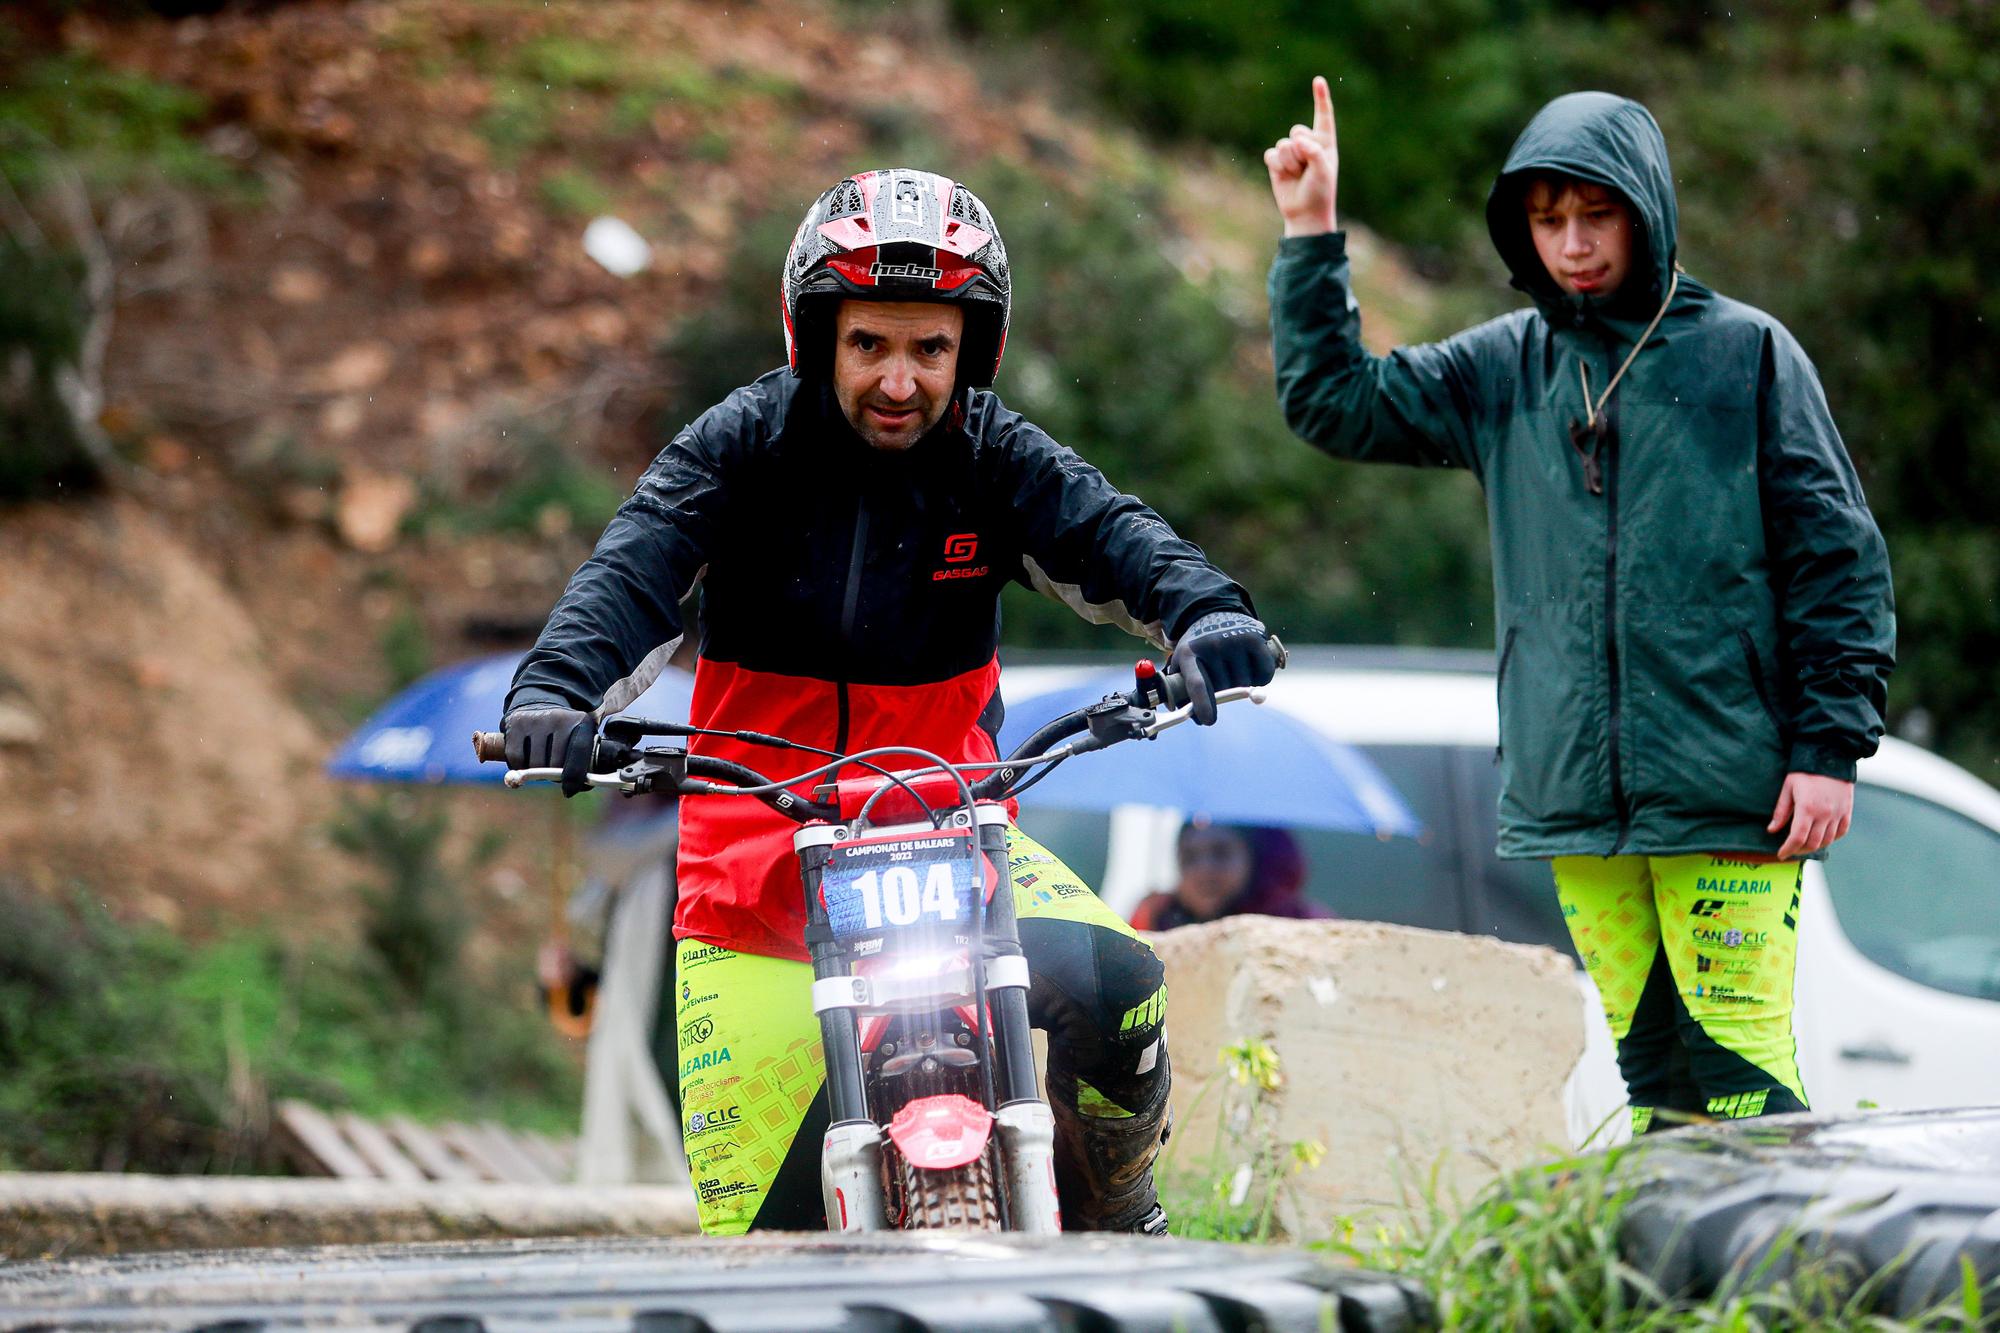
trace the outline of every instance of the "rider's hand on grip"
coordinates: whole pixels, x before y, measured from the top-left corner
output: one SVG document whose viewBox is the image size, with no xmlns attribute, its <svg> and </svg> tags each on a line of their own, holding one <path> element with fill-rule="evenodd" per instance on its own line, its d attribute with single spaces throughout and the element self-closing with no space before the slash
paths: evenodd
<svg viewBox="0 0 2000 1333">
<path fill-rule="evenodd" d="M 596 734 L 596 723 L 591 713 L 552 705 L 527 705 L 511 711 L 502 723 L 508 767 L 515 769 L 559 767 L 564 770 L 563 789 L 568 796 L 588 789 L 583 775 L 589 771 Z"/>
<path fill-rule="evenodd" d="M 1189 626 L 1169 656 L 1167 674 L 1180 680 L 1168 686 L 1170 699 L 1179 692 L 1174 684 L 1184 685 L 1192 720 L 1201 725 L 1212 725 L 1217 719 L 1216 693 L 1231 688 L 1260 686 L 1270 682 L 1279 664 L 1268 629 L 1254 617 L 1240 612 L 1212 612 Z"/>
</svg>

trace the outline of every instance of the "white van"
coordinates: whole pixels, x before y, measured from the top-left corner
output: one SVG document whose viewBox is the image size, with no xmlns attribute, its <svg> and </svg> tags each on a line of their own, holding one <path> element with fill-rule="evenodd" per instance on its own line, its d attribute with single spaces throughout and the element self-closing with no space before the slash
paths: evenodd
<svg viewBox="0 0 2000 1333">
<path fill-rule="evenodd" d="M 2000 811 L 2000 792 L 1940 757 L 1891 737 L 1860 768 L 1852 833 L 1805 873 L 1797 991 L 1800 1062 L 1809 1097 L 1822 1110 L 2000 1104 Z M 1545 863 L 1496 859 L 1497 715 L 1492 655 L 1470 651 L 1300 648 L 1269 691 L 1269 703 L 1364 751 L 1400 790 L 1426 829 L 1419 839 L 1299 831 L 1311 870 L 1308 893 L 1339 915 L 1544 944 L 1574 956 Z M 1132 817 L 1117 839 L 1106 815 L 1029 808 L 1020 820 L 1126 913 L 1144 892 L 1161 889 L 1172 817 L 1151 819 L 1136 875 Z M 1570 1124 L 1578 1143 L 1597 1125 L 1622 1126 L 1623 1087 L 1594 991 L 1579 967 L 1590 1037 L 1572 1084 Z M 1016 701 L 1105 671 L 1104 657 L 1009 664 L 1003 675 L 1003 696 Z"/>
</svg>

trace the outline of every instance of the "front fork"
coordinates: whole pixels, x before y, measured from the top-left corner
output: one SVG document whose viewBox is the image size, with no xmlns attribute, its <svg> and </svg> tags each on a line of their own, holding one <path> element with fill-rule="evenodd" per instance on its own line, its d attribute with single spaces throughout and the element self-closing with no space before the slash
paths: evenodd
<svg viewBox="0 0 2000 1333">
<path fill-rule="evenodd" d="M 850 977 L 848 959 L 833 940 L 819 888 L 835 842 L 849 831 L 826 823 L 802 827 L 794 838 L 806 900 L 806 940 L 813 968 L 815 1010 L 821 1026 L 830 1119 L 823 1143 L 822 1181 L 828 1228 L 839 1232 L 889 1229 L 882 1168 L 883 1132 L 868 1110 L 858 1004 L 867 994 L 866 984 Z M 1053 1116 L 1038 1092 L 1026 998 L 1026 969 L 1017 964 L 1001 980 L 987 979 L 992 1051 L 981 1053 L 992 1070 L 1005 1202 L 1002 1209 L 1011 1230 L 1049 1234 L 1061 1230 L 1053 1175 Z M 985 908 L 983 935 L 985 960 L 1020 957 L 1007 844 L 1009 821 L 1003 806 L 975 806 L 979 846 L 998 880 Z"/>
</svg>

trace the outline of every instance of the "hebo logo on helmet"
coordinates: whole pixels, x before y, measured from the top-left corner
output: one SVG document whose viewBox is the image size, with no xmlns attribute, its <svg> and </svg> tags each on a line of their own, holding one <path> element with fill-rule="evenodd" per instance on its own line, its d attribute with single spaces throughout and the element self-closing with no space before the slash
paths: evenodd
<svg viewBox="0 0 2000 1333">
<path fill-rule="evenodd" d="M 933 281 L 943 276 L 943 269 L 911 264 L 891 264 L 878 262 L 870 266 L 869 273 L 872 278 L 879 280 L 885 278 L 900 278 L 914 280 Z"/>
</svg>

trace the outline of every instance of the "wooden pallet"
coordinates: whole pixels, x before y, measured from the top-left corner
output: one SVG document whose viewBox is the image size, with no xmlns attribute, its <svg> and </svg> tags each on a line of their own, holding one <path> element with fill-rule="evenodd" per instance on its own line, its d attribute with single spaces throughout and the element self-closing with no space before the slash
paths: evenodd
<svg viewBox="0 0 2000 1333">
<path fill-rule="evenodd" d="M 350 1179 L 416 1183 L 427 1181 L 462 1183 L 566 1184 L 574 1180 L 575 1141 L 483 1123 L 424 1126 L 398 1115 L 376 1122 L 345 1112 L 331 1115 L 303 1101 L 285 1100 L 275 1106 L 279 1143 L 288 1161 L 304 1174 Z"/>
</svg>

